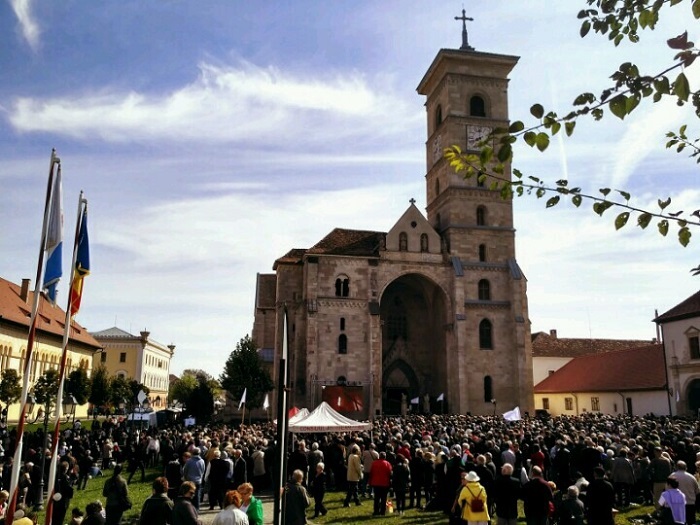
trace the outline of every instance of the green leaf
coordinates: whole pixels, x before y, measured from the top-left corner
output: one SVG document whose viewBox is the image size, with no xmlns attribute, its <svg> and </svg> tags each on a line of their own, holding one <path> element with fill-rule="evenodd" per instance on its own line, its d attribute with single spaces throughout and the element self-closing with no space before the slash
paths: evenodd
<svg viewBox="0 0 700 525">
<path fill-rule="evenodd" d="M 497 157 L 500 162 L 506 162 L 512 158 L 512 148 L 510 144 L 504 144 L 498 149 Z"/>
<path fill-rule="evenodd" d="M 679 241 L 680 242 L 682 246 L 686 247 L 690 241 L 691 235 L 692 235 L 690 230 L 688 227 L 684 227 L 680 229 L 679 229 L 678 233 Z"/>
<path fill-rule="evenodd" d="M 542 152 L 546 150 L 549 145 L 550 141 L 549 135 L 543 132 L 537 133 L 536 142 L 536 146 L 538 150 Z"/>
<path fill-rule="evenodd" d="M 588 34 L 591 28 L 591 22 L 587 20 L 582 23 L 580 30 L 580 37 L 583 38 Z"/>
<path fill-rule="evenodd" d="M 629 201 L 631 196 L 629 193 L 621 190 L 615 190 L 627 201 Z"/>
<path fill-rule="evenodd" d="M 560 131 L 561 127 L 561 123 L 554 121 L 551 126 L 551 131 L 552 135 L 555 135 Z"/>
<path fill-rule="evenodd" d="M 556 185 L 559 186 L 567 186 L 568 184 L 568 180 L 561 179 L 557 181 L 556 180 Z"/>
<path fill-rule="evenodd" d="M 523 122 L 521 121 L 515 121 L 509 126 L 508 131 L 510 133 L 516 133 L 522 131 L 525 127 Z"/>
<path fill-rule="evenodd" d="M 631 96 L 626 98 L 626 110 L 627 114 L 629 114 L 636 108 L 639 103 L 640 99 L 638 96 Z"/>
<path fill-rule="evenodd" d="M 484 165 L 490 162 L 490 161 L 493 156 L 493 150 L 490 146 L 486 146 L 481 149 L 480 156 L 480 162 L 483 166 Z"/>
<path fill-rule="evenodd" d="M 692 7 L 692 11 L 693 15 L 696 19 L 700 19 L 700 0 L 693 0 Z"/>
<path fill-rule="evenodd" d="M 558 204 L 560 200 L 560 196 L 554 196 L 549 199 L 548 200 L 546 204 L 546 208 L 550 208 L 557 205 Z"/>
<path fill-rule="evenodd" d="M 661 210 L 662 210 L 669 206 L 671 202 L 671 198 L 669 197 L 666 201 L 662 201 L 659 199 L 658 201 L 658 205 Z"/>
<path fill-rule="evenodd" d="M 664 219 L 658 222 L 658 229 L 662 236 L 666 236 L 668 232 L 669 224 L 667 220 Z"/>
<path fill-rule="evenodd" d="M 523 136 L 524 141 L 530 146 L 532 147 L 536 144 L 537 135 L 536 133 L 532 131 L 527 131 Z"/>
<path fill-rule="evenodd" d="M 541 119 L 544 114 L 544 109 L 542 105 L 540 104 L 534 104 L 530 109 L 531 114 L 536 118 Z"/>
<path fill-rule="evenodd" d="M 615 226 L 616 230 L 618 230 L 625 226 L 627 224 L 630 214 L 629 212 L 623 212 L 618 215 L 615 220 Z"/>
<path fill-rule="evenodd" d="M 575 126 L 576 123 L 572 121 L 573 122 L 566 122 L 565 125 L 565 132 L 567 136 L 571 136 L 573 133 Z"/>
<path fill-rule="evenodd" d="M 620 119 L 624 119 L 627 113 L 627 96 L 620 94 L 610 100 L 609 105 L 611 112 Z"/>
<path fill-rule="evenodd" d="M 575 207 L 580 207 L 581 203 L 582 203 L 582 199 L 581 195 L 574 195 L 571 200 Z"/>
<path fill-rule="evenodd" d="M 642 229 L 646 229 L 650 222 L 653 216 L 649 213 L 644 213 L 638 217 L 637 223 Z"/>
<path fill-rule="evenodd" d="M 599 191 L 602 195 L 607 196 L 610 192 L 611 191 L 610 188 L 600 188 Z"/>
<path fill-rule="evenodd" d="M 690 89 L 688 79 L 682 71 L 676 79 L 674 83 L 673 91 L 676 96 L 683 101 L 687 101 L 690 93 Z"/>
<path fill-rule="evenodd" d="M 540 198 L 544 196 L 546 192 L 543 188 L 538 188 L 536 192 L 537 199 L 538 198 Z"/>
<path fill-rule="evenodd" d="M 594 212 L 601 216 L 602 216 L 604 212 L 612 206 L 612 203 L 608 201 L 603 201 L 601 202 L 597 202 L 593 204 L 593 208 Z"/>
</svg>

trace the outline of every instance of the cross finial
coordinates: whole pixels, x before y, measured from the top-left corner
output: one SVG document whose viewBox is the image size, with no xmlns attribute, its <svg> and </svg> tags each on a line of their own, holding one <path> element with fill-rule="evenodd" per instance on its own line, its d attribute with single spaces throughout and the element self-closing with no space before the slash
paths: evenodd
<svg viewBox="0 0 700 525">
<path fill-rule="evenodd" d="M 415 204 L 416 200 L 413 198 L 412 197 L 409 201 L 411 205 Z"/>
<path fill-rule="evenodd" d="M 474 47 L 469 46 L 468 41 L 468 36 L 466 26 L 466 21 L 473 21 L 474 19 L 466 16 L 465 9 L 462 9 L 462 16 L 460 17 L 454 16 L 455 20 L 462 20 L 462 46 L 459 48 L 462 50 L 474 50 Z"/>
</svg>

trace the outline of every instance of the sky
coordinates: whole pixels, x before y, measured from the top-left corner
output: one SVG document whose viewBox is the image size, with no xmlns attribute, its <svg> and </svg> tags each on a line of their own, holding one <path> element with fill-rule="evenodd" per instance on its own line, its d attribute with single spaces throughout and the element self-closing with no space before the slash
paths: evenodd
<svg viewBox="0 0 700 525">
<path fill-rule="evenodd" d="M 198 367 L 218 377 L 234 345 L 253 329 L 256 273 L 271 273 L 274 260 L 293 248 L 309 248 L 336 227 L 388 231 L 414 199 L 425 210 L 425 102 L 415 89 L 439 49 L 461 45 L 461 2 L 393 0 L 243 2 L 231 0 L 92 1 L 0 0 L 0 226 L 0 276 L 14 282 L 35 277 L 49 160 L 53 147 L 61 158 L 66 238 L 72 238 L 80 189 L 89 201 L 91 264 L 77 321 L 92 332 L 116 326 L 134 334 L 147 329 L 155 341 L 176 345 L 171 372 Z M 700 263 L 698 231 L 688 247 L 680 247 L 673 226 L 667 238 L 632 226 L 615 233 L 612 209 L 601 219 L 585 204 L 578 210 L 568 204 L 546 211 L 543 199 L 515 198 L 516 257 L 528 281 L 529 313 L 533 332 L 556 329 L 560 337 L 653 339 L 656 335 L 654 311 L 664 312 L 700 289 L 700 279 L 689 272 Z M 629 60 L 648 73 L 659 73 L 674 57 L 664 41 L 689 29 L 691 41 L 700 38 L 688 1 L 670 9 L 653 33 L 643 33 L 641 43 L 613 46 L 596 34 L 581 40 L 576 15 L 586 2 L 492 0 L 466 3 L 470 44 L 480 51 L 520 56 L 509 85 L 511 119 L 528 120 L 530 106 L 538 102 L 565 115 L 577 93 L 601 91 L 618 65 Z M 514 167 L 552 182 L 564 177 L 592 193 L 605 186 L 629 191 L 638 207 L 654 207 L 658 198 L 672 197 L 672 210 L 697 210 L 700 197 L 695 160 L 665 149 L 664 134 L 685 122 L 696 123 L 689 108 L 645 102 L 644 109 L 622 122 L 608 115 L 603 121 L 581 120 L 573 137 L 555 141 L 544 155 L 520 144 L 516 149 Z M 64 248 L 64 280 L 59 287 L 59 305 L 65 305 L 70 248 Z M 688 70 L 692 85 L 698 86 L 697 66 Z"/>
</svg>

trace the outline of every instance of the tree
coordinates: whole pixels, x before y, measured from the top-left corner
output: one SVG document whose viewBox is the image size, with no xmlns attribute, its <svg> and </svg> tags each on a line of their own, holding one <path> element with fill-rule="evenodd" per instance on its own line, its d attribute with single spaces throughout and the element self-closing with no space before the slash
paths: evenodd
<svg viewBox="0 0 700 525">
<path fill-rule="evenodd" d="M 34 386 L 33 391 L 36 402 L 45 407 L 46 412 L 50 413 L 55 405 L 59 386 L 59 375 L 57 370 L 53 369 L 48 369 L 38 378 Z"/>
<path fill-rule="evenodd" d="M 93 369 L 90 388 L 90 392 L 88 400 L 94 407 L 101 407 L 107 405 L 111 400 L 111 385 L 109 375 L 104 365 L 100 365 Z"/>
<path fill-rule="evenodd" d="M 132 389 L 127 379 L 121 376 L 113 376 L 110 381 L 110 401 L 113 406 L 117 406 L 121 403 L 125 403 L 127 407 L 127 410 L 130 409 L 135 399 L 133 395 Z"/>
<path fill-rule="evenodd" d="M 246 407 L 251 408 L 261 407 L 266 393 L 273 389 L 274 385 L 268 372 L 264 367 L 257 351 L 256 344 L 248 334 L 237 343 L 236 347 L 228 358 L 220 378 L 221 386 L 237 399 L 240 399 L 245 388 L 246 392 Z"/>
<path fill-rule="evenodd" d="M 187 414 L 196 418 L 198 422 L 205 422 L 210 420 L 214 409 L 214 400 L 219 394 L 221 387 L 218 382 L 211 375 L 204 371 L 199 369 L 188 369 L 183 372 L 182 376 L 175 381 L 170 388 L 169 397 L 171 402 L 175 400 L 185 405 Z"/>
<path fill-rule="evenodd" d="M 78 405 L 82 405 L 86 403 L 91 394 L 91 387 L 90 380 L 85 369 L 80 367 L 68 375 L 65 386 L 65 390 L 68 395 L 72 395 L 75 399 Z"/>
<path fill-rule="evenodd" d="M 186 405 L 192 393 L 197 387 L 197 380 L 195 376 L 183 373 L 182 377 L 179 378 L 173 382 L 169 390 L 169 401 L 172 402 L 177 401 Z"/>
<path fill-rule="evenodd" d="M 674 55 L 672 64 L 659 74 L 642 74 L 635 64 L 626 61 L 610 76 L 614 83 L 597 95 L 586 91 L 575 98 L 572 109 L 562 116 L 538 103 L 532 106 L 530 112 L 535 122 L 527 125 L 521 120 L 513 121 L 508 128 L 495 129 L 481 141 L 479 154 L 464 154 L 457 145 L 447 149 L 445 155 L 452 166 L 468 178 L 477 177 L 480 183 L 490 182 L 490 190 L 498 191 L 505 200 L 514 196 L 533 195 L 537 198 L 548 196 L 545 207 L 552 208 L 567 198 L 577 208 L 584 202 L 591 202 L 593 211 L 601 217 L 610 208 L 621 210 L 614 218 L 614 227 L 618 230 L 626 226 L 633 216 L 640 228 L 645 229 L 655 220 L 659 234 L 666 236 L 672 223 L 676 225 L 679 243 L 686 247 L 692 237 L 690 227 L 700 227 L 700 209 L 688 212 L 682 210 L 672 211 L 670 197 L 663 196 L 658 199 L 658 210 L 645 209 L 631 204 L 632 195 L 627 191 L 608 188 L 588 191 L 563 179 L 547 183 L 540 177 L 513 169 L 513 180 L 506 170 L 513 157 L 513 145 L 519 140 L 541 152 L 547 151 L 551 138 L 563 131 L 567 137 L 573 136 L 578 118 L 591 117 L 598 122 L 606 116 L 606 112 L 622 120 L 640 107 L 645 98 L 655 103 L 669 97 L 680 107 L 691 103 L 696 117 L 700 118 L 700 91 L 691 88 L 686 71 L 700 55 L 700 49 L 688 39 L 687 31 L 667 40 L 668 45 Z M 578 18 L 582 20 L 580 35 L 585 38 L 591 31 L 604 35 L 617 47 L 625 38 L 634 44 L 640 41 L 640 31 L 655 29 L 661 10 L 683 3 L 690 6 L 693 17 L 700 20 L 700 0 L 585 0 L 590 8 L 579 11 Z M 685 123 L 677 131 L 671 130 L 665 133 L 665 146 L 679 153 L 688 153 L 700 163 L 700 138 L 689 138 Z M 699 266 L 692 270 L 695 276 L 700 274 Z"/>
<path fill-rule="evenodd" d="M 20 378 L 17 370 L 9 368 L 2 371 L 2 378 L 0 381 L 0 400 L 6 408 L 10 405 L 16 403 L 20 398 L 22 391 L 22 387 L 20 383 Z"/>
</svg>

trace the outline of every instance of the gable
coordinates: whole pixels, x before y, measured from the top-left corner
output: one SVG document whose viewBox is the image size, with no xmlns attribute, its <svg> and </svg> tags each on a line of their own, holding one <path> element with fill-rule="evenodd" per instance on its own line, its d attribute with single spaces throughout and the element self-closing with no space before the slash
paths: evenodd
<svg viewBox="0 0 700 525">
<path fill-rule="evenodd" d="M 386 237 L 386 251 L 404 251 L 418 253 L 423 252 L 435 254 L 441 253 L 441 239 L 439 235 L 433 228 L 413 202 L 411 204 L 401 217 L 389 231 Z M 405 235 L 405 242 L 402 240 Z"/>
</svg>

